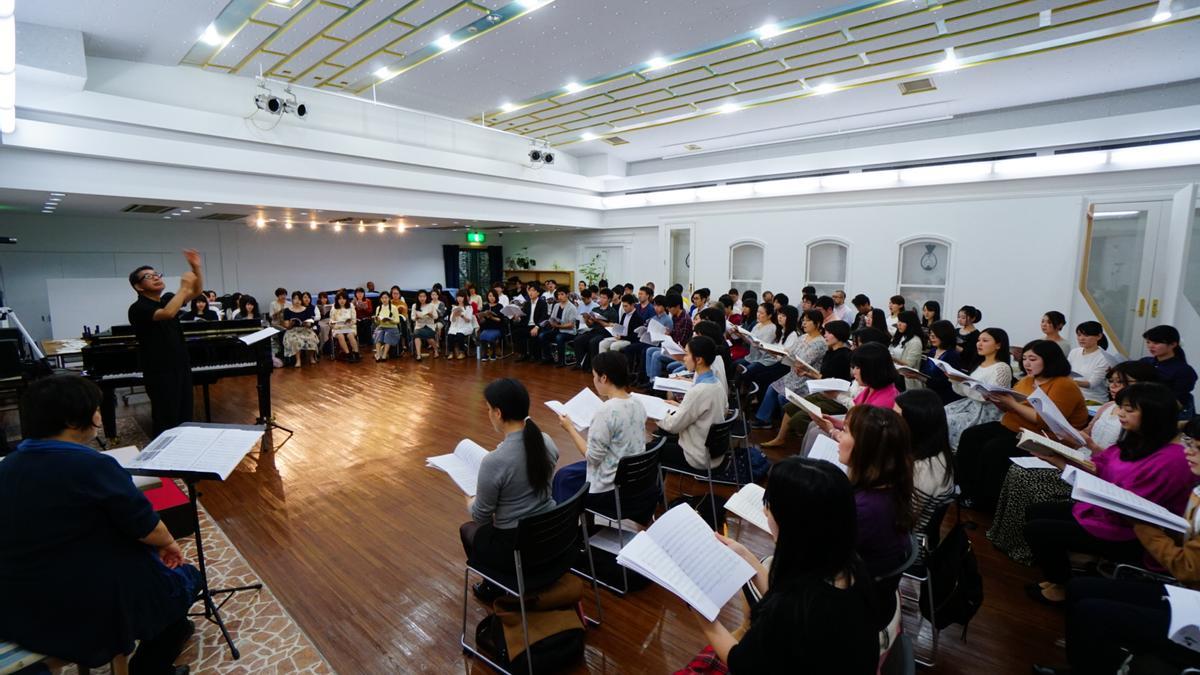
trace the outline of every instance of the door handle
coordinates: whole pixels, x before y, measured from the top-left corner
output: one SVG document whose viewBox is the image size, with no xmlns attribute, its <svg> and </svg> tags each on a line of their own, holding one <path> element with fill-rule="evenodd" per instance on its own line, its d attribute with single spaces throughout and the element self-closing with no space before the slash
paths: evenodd
<svg viewBox="0 0 1200 675">
<path fill-rule="evenodd" d="M 1151 308 L 1151 318 L 1157 318 L 1159 311 L 1159 299 L 1152 299 Z"/>
<path fill-rule="evenodd" d="M 1137 314 L 1138 318 L 1144 317 L 1145 313 L 1145 298 L 1140 298 L 1138 303 Z"/>
</svg>

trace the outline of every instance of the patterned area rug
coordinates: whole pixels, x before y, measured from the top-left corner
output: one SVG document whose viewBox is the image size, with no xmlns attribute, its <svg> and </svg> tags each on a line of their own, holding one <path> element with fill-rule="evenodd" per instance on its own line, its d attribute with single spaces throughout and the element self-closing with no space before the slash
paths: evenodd
<svg viewBox="0 0 1200 675">
<path fill-rule="evenodd" d="M 240 591 L 221 608 L 221 615 L 241 653 L 240 660 L 233 661 L 217 625 L 200 617 L 193 617 L 197 630 L 176 663 L 189 665 L 192 674 L 226 673 L 233 674 L 326 674 L 335 672 L 265 585 L 261 591 Z M 200 522 L 211 588 L 237 587 L 257 583 L 261 580 L 212 518 L 200 507 Z M 122 418 L 117 421 L 121 445 L 144 447 L 148 439 L 133 418 Z M 194 537 L 179 541 L 185 557 L 192 564 L 196 563 Z M 59 671 L 65 674 L 77 672 L 72 666 Z M 90 672 L 108 673 L 107 667 Z M 198 602 L 192 609 L 198 611 L 203 608 Z"/>
</svg>

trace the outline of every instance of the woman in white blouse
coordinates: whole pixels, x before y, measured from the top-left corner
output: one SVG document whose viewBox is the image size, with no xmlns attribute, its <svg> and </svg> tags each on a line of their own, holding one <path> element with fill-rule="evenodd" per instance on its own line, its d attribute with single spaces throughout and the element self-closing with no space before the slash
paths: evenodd
<svg viewBox="0 0 1200 675">
<path fill-rule="evenodd" d="M 475 323 L 473 307 L 466 289 L 460 289 L 455 296 L 455 305 L 451 308 L 448 335 L 448 348 L 447 359 L 455 358 L 460 360 L 465 358 L 466 347 L 468 338 L 474 333 Z"/>
<path fill-rule="evenodd" d="M 1104 335 L 1102 325 L 1096 321 L 1087 321 L 1078 325 L 1076 332 L 1078 346 L 1067 355 L 1072 370 L 1077 376 L 1073 378 L 1079 386 L 1086 400 L 1099 403 L 1106 400 L 1109 394 L 1106 384 L 1106 376 L 1112 364 L 1107 352 L 1108 340 Z"/>
<path fill-rule="evenodd" d="M 926 349 L 926 337 L 916 312 L 912 311 L 902 311 L 898 318 L 895 334 L 892 338 L 889 350 L 896 365 L 906 366 L 915 370 L 920 370 L 922 355 Z M 916 379 L 906 379 L 906 388 L 911 389 L 923 388 L 923 383 Z"/>
<path fill-rule="evenodd" d="M 799 395 L 805 394 L 804 386 L 811 377 L 808 370 L 800 366 L 797 359 L 819 372 L 825 354 L 828 348 L 821 331 L 824 315 L 818 310 L 805 310 L 800 322 L 801 334 L 794 342 L 787 356 L 781 362 L 788 367 L 788 372 L 770 384 L 765 392 L 752 425 L 755 428 L 771 428 L 776 410 L 782 410 L 786 402 L 785 391 L 790 390 Z M 785 307 L 783 312 L 795 311 L 795 307 Z"/>
<path fill-rule="evenodd" d="M 767 344 L 776 344 L 782 331 L 776 324 L 774 320 L 774 311 L 771 303 L 763 303 L 757 306 L 756 315 L 756 323 L 750 330 L 751 334 L 758 340 Z M 749 353 L 743 358 L 738 360 L 738 364 L 743 365 L 748 369 L 754 368 L 755 364 L 765 363 L 769 364 L 778 361 L 777 357 L 773 357 L 752 342 L 749 346 Z"/>
<path fill-rule="evenodd" d="M 553 495 L 556 502 L 561 503 L 575 494 L 586 480 L 589 485 L 589 493 L 585 501 L 586 507 L 614 514 L 614 482 L 618 464 L 622 458 L 645 452 L 647 415 L 643 404 L 629 394 L 629 364 L 625 356 L 619 352 L 600 352 L 591 361 L 594 388 L 603 400 L 594 414 L 585 439 L 566 415 L 560 415 L 560 423 L 585 460 L 565 466 L 555 474 L 553 481 Z M 622 509 L 624 517 L 636 513 L 631 504 L 623 502 Z M 655 504 L 655 495 L 649 498 L 649 504 Z"/>
<path fill-rule="evenodd" d="M 951 446 L 956 450 L 961 435 L 966 428 L 999 420 L 1001 413 L 997 407 L 989 402 L 977 391 L 965 385 L 962 378 L 949 376 L 954 391 L 964 397 L 945 406 Z M 1010 387 L 1013 379 L 1013 372 L 1009 363 L 1010 355 L 1010 341 L 1005 330 L 998 328 L 987 328 L 980 332 L 976 343 L 979 365 L 969 373 L 973 379 L 997 386 Z"/>
<path fill-rule="evenodd" d="M 414 343 L 415 359 L 419 362 L 422 358 L 422 344 L 427 345 L 436 359 L 438 355 L 437 322 L 440 303 L 431 300 L 428 292 L 423 289 L 418 291 L 416 302 L 411 312 L 414 323 Z"/>
<path fill-rule="evenodd" d="M 346 354 L 347 361 L 356 362 L 361 360 L 356 332 L 356 313 L 345 294 L 340 292 L 336 295 L 333 308 L 330 312 L 329 320 L 331 333 L 342 353 Z"/>
</svg>

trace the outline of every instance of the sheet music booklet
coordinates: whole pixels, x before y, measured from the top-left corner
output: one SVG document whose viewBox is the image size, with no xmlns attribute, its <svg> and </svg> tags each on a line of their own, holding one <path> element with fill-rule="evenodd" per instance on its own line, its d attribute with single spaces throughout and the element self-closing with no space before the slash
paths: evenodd
<svg viewBox="0 0 1200 675">
<path fill-rule="evenodd" d="M 652 319 L 645 326 L 646 330 L 641 335 L 641 341 L 651 345 L 660 343 L 668 334 L 667 328 L 657 321 Z"/>
<path fill-rule="evenodd" d="M 818 419 L 823 417 L 824 413 L 820 408 L 811 402 L 789 389 L 785 389 L 785 399 L 796 405 L 802 410 L 806 412 L 813 418 Z"/>
<path fill-rule="evenodd" d="M 661 391 L 681 393 L 686 393 L 693 385 L 692 380 L 662 377 L 656 377 L 653 384 L 653 389 Z"/>
<path fill-rule="evenodd" d="M 906 365 L 899 365 L 895 367 L 899 374 L 907 378 L 916 379 L 923 382 L 929 379 L 928 375 Z"/>
<path fill-rule="evenodd" d="M 1164 585 L 1171 614 L 1168 630 L 1168 637 L 1175 642 L 1194 651 L 1200 652 L 1200 591 L 1193 590 L 1173 585 Z"/>
<path fill-rule="evenodd" d="M 112 457 L 124 468 L 140 452 L 136 446 L 125 446 L 123 447 L 103 451 L 101 453 Z M 153 476 L 146 476 L 137 475 L 131 476 L 135 486 L 142 490 L 152 489 L 161 485 L 161 479 Z"/>
<path fill-rule="evenodd" d="M 427 458 L 427 465 L 446 472 L 461 490 L 469 497 L 475 497 L 480 463 L 488 453 L 486 449 L 469 439 L 462 439 L 451 454 L 432 457 Z"/>
<path fill-rule="evenodd" d="M 1175 532 L 1186 533 L 1189 522 L 1181 516 L 1151 501 L 1091 474 L 1071 467 L 1063 472 L 1063 480 L 1073 485 L 1071 497 L 1076 500 L 1088 503 L 1131 518 Z"/>
<path fill-rule="evenodd" d="M 1070 461 L 1071 463 L 1092 466 L 1088 452 L 1071 448 L 1059 442 L 1025 428 L 1018 436 L 1017 447 L 1033 454 L 1047 454 L 1047 452 L 1059 455 Z"/>
<path fill-rule="evenodd" d="M 1044 391 L 1036 386 L 1028 398 L 1029 403 L 1039 414 L 1052 433 L 1060 439 L 1073 441 L 1077 446 L 1086 446 L 1086 439 L 1075 429 L 1071 425 L 1062 413 Z"/>
<path fill-rule="evenodd" d="M 662 338 L 661 345 L 665 352 L 670 355 L 683 355 L 685 352 L 684 348 L 679 345 L 675 340 L 668 335 L 664 335 Z"/>
<path fill-rule="evenodd" d="M 620 338 L 625 338 L 627 330 L 627 325 L 623 323 L 613 323 L 606 327 L 606 329 L 613 337 Z"/>
<path fill-rule="evenodd" d="M 670 408 L 664 399 L 639 393 L 630 393 L 631 397 L 641 402 L 647 414 L 648 418 L 657 421 L 661 420 L 667 416 Z"/>
<path fill-rule="evenodd" d="M 188 423 L 163 432 L 140 452 L 122 464 L 131 474 L 149 476 L 176 476 L 191 478 L 225 480 L 260 440 L 264 432 L 263 426 Z"/>
<path fill-rule="evenodd" d="M 749 483 L 741 488 L 727 500 L 724 509 L 764 531 L 769 533 L 769 526 L 763 504 L 764 488 L 754 483 Z"/>
<path fill-rule="evenodd" d="M 583 431 L 590 427 L 593 417 L 604 401 L 589 388 L 585 387 L 565 404 L 559 401 L 546 401 L 545 405 L 559 415 L 566 415 L 578 431 Z"/>
<path fill-rule="evenodd" d="M 949 377 L 961 379 L 963 385 L 982 394 L 994 393 L 1007 394 L 1019 401 L 1027 400 L 1026 396 L 1010 388 L 983 382 L 959 370 L 942 360 L 932 357 L 924 356 Z"/>
<path fill-rule="evenodd" d="M 511 303 L 501 309 L 501 314 L 513 320 L 519 320 L 527 316 L 525 312 L 519 306 L 514 303 Z"/>
<path fill-rule="evenodd" d="M 714 621 L 724 605 L 755 573 L 754 569 L 743 559 L 716 539 L 712 530 L 688 504 L 682 504 L 671 509 L 646 530 L 638 533 L 617 555 L 618 563 L 647 577 L 685 601 L 709 621 Z"/>
<path fill-rule="evenodd" d="M 840 462 L 838 454 L 838 443 L 832 438 L 823 434 L 819 434 L 807 457 L 827 461 L 839 467 L 844 473 L 848 473 L 848 467 Z"/>
<path fill-rule="evenodd" d="M 838 393 L 849 392 L 852 382 L 838 378 L 821 378 L 819 379 L 809 379 L 806 384 L 809 393 L 834 392 Z"/>
</svg>

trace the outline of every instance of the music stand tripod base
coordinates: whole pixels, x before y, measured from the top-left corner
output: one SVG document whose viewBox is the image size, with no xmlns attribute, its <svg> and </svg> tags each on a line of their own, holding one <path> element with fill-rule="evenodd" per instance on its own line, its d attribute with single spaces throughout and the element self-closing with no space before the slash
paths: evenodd
<svg viewBox="0 0 1200 675">
<path fill-rule="evenodd" d="M 198 492 L 196 488 L 197 478 L 184 478 L 193 511 L 193 523 L 195 530 L 196 553 L 202 586 L 199 598 L 204 604 L 204 610 L 200 612 L 189 612 L 188 616 L 201 617 L 217 625 L 230 650 L 232 658 L 236 660 L 240 658 L 240 653 L 221 617 L 220 610 L 237 592 L 263 589 L 263 583 L 258 583 L 238 587 L 218 589 L 209 589 L 207 571 L 203 548 L 199 515 Z M 219 604 L 214 601 L 214 596 L 225 595 Z"/>
<path fill-rule="evenodd" d="M 268 417 L 260 417 L 256 418 L 255 425 L 266 425 L 264 433 L 268 436 L 272 435 L 272 430 L 277 429 L 288 434 L 279 444 L 270 448 L 274 451 L 279 449 L 294 436 L 294 430 L 288 428 L 281 425 L 276 422 L 274 416 Z"/>
</svg>

